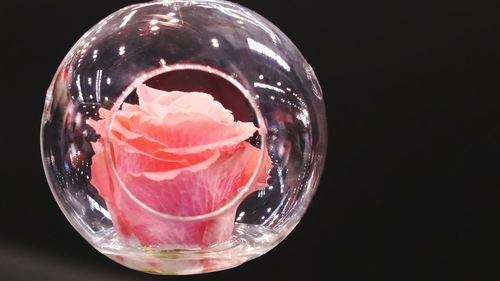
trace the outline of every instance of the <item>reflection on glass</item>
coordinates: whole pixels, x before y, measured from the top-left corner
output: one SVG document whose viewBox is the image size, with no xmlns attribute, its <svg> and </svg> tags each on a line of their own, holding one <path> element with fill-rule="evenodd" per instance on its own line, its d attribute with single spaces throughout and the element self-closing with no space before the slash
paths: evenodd
<svg viewBox="0 0 500 281">
<path fill-rule="evenodd" d="M 260 54 L 264 55 L 272 59 L 278 63 L 281 67 L 287 71 L 291 71 L 290 65 L 279 55 L 271 49 L 263 44 L 260 43 L 251 38 L 247 38 L 249 48 L 255 51 Z"/>
</svg>

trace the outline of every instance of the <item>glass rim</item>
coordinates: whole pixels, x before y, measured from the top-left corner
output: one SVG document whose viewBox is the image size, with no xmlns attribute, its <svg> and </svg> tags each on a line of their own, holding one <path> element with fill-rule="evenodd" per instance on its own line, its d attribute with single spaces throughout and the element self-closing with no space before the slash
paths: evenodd
<svg viewBox="0 0 500 281">
<path fill-rule="evenodd" d="M 219 77 L 230 83 L 239 90 L 241 94 L 245 97 L 256 114 L 258 126 L 258 132 L 261 136 L 260 153 L 258 161 L 250 178 L 240 191 L 229 201 L 219 208 L 213 211 L 198 215 L 190 216 L 178 216 L 158 211 L 141 201 L 132 193 L 121 179 L 116 168 L 111 156 L 111 142 L 109 137 L 105 138 L 104 143 L 104 152 L 106 160 L 119 187 L 123 189 L 129 198 L 140 207 L 149 212 L 157 216 L 165 219 L 181 221 L 193 221 L 209 219 L 224 213 L 240 201 L 257 179 L 260 170 L 264 162 L 267 140 L 266 141 L 267 130 L 263 115 L 248 89 L 244 87 L 241 83 L 231 76 L 222 71 L 209 66 L 187 63 L 189 64 L 180 64 L 166 65 L 142 75 L 126 88 L 114 103 L 110 110 L 111 114 L 111 118 L 106 123 L 106 132 L 108 136 L 111 136 L 113 124 L 119 111 L 121 106 L 129 95 L 141 84 L 156 76 L 174 71 L 185 70 L 193 70 L 202 71 Z"/>
</svg>

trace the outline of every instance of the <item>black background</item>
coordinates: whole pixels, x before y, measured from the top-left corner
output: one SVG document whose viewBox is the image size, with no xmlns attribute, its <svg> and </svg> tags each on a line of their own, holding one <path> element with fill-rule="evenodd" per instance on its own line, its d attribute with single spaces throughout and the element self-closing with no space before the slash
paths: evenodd
<svg viewBox="0 0 500 281">
<path fill-rule="evenodd" d="M 478 2 L 343 0 L 319 1 L 238 1 L 273 21 L 292 39 L 315 69 L 323 89 L 327 106 L 330 138 L 326 170 L 314 201 L 300 224 L 286 240 L 268 254 L 232 270 L 206 275 L 183 277 L 161 277 L 148 275 L 123 268 L 100 254 L 83 240 L 64 218 L 50 192 L 42 170 L 39 148 L 39 127 L 45 92 L 62 58 L 84 32 L 108 14 L 135 1 L 40 1 L 10 1 L 2 5 L 0 70 L 1 88 L 0 104 L 2 180 L 0 198 L 0 280 L 277 280 L 499 280 L 499 248 L 494 244 L 500 237 L 500 90 L 500 66 L 498 9 Z"/>
</svg>

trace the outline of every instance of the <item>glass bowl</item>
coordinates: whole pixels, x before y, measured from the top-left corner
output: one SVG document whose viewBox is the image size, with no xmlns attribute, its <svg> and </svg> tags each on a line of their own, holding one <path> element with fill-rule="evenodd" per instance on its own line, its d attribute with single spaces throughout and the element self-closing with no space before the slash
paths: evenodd
<svg viewBox="0 0 500 281">
<path fill-rule="evenodd" d="M 78 232 L 97 250 L 124 266 L 141 271 L 158 274 L 193 274 L 227 269 L 264 254 L 284 239 L 299 222 L 314 195 L 324 164 L 327 135 L 324 104 L 321 90 L 313 70 L 292 42 L 275 26 L 254 12 L 230 2 L 215 0 L 171 0 L 136 4 L 113 13 L 85 33 L 64 58 L 48 90 L 41 124 L 41 150 L 45 172 L 53 194 L 66 217 Z"/>
</svg>

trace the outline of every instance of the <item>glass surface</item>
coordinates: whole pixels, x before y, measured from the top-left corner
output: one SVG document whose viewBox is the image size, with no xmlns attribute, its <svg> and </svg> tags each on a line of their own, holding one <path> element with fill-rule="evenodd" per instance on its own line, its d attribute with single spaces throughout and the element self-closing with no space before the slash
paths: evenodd
<svg viewBox="0 0 500 281">
<path fill-rule="evenodd" d="M 323 169 L 327 135 L 324 104 L 320 87 L 313 70 L 290 40 L 276 27 L 254 12 L 230 2 L 173 0 L 151 2 L 129 6 L 110 15 L 84 34 L 63 60 L 48 90 L 41 126 L 41 146 L 43 163 L 52 192 L 65 215 L 78 232 L 99 251 L 121 264 L 137 270 L 158 274 L 193 274 L 230 268 L 266 253 L 284 239 L 301 219 L 313 196 Z"/>
</svg>

